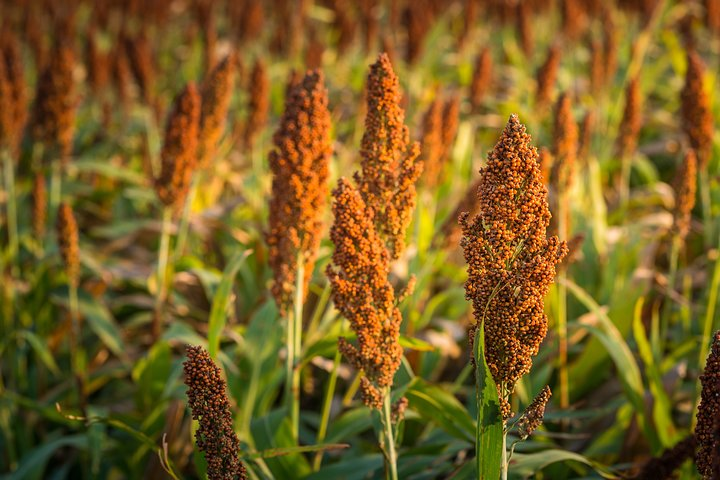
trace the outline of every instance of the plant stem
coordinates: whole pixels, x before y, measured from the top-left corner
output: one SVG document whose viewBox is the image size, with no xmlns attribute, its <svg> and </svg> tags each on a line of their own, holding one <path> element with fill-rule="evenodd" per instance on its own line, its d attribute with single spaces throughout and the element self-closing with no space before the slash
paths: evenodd
<svg viewBox="0 0 720 480">
<path fill-rule="evenodd" d="M 300 380 L 300 371 L 298 359 L 301 349 L 302 314 L 303 308 L 304 263 L 302 260 L 302 255 L 298 255 L 297 263 L 295 288 L 293 306 L 293 311 L 288 319 L 286 342 L 287 349 L 286 376 L 285 390 L 286 394 L 286 400 L 291 422 L 291 432 L 293 440 L 298 444 L 299 438 L 299 414 Z"/>
<path fill-rule="evenodd" d="M 384 429 L 384 442 L 384 446 L 386 465 L 386 478 L 390 480 L 398 480 L 397 465 L 397 457 L 395 449 L 395 441 L 392 428 L 391 407 L 391 391 L 387 387 L 384 398 L 382 413 L 382 421 Z"/>
<path fill-rule="evenodd" d="M 712 215 L 711 208 L 710 180 L 707 165 L 705 168 L 701 168 L 698 173 L 699 193 L 701 202 L 703 221 L 705 244 L 705 248 L 710 248 L 713 244 L 715 227 Z"/>
<path fill-rule="evenodd" d="M 166 205 L 163 209 L 160 245 L 158 257 L 157 278 L 157 296 L 156 294 L 154 313 L 152 323 L 152 332 L 153 340 L 157 341 L 161 335 L 162 323 L 162 312 L 168 293 L 168 262 L 170 255 L 170 229 L 172 218 L 172 207 Z"/>
<path fill-rule="evenodd" d="M 501 475 L 501 480 L 507 480 L 508 476 L 509 459 L 507 453 L 507 431 L 503 431 L 502 440 L 502 452 Z"/>
<path fill-rule="evenodd" d="M 16 199 L 14 173 L 14 167 L 10 153 L 8 149 L 3 148 L 0 154 L 3 158 L 5 187 L 7 199 L 7 218 L 10 266 L 12 277 L 17 275 L 18 254 L 19 250 Z"/>
<path fill-rule="evenodd" d="M 338 348 L 335 354 L 333 362 L 333 366 L 323 401 L 321 413 L 321 419 L 316 439 L 316 444 L 321 444 L 325 440 L 333 398 L 336 386 L 338 374 L 338 369 L 341 359 L 341 354 Z M 319 471 L 322 464 L 322 460 L 324 451 L 320 450 L 315 455 L 313 463 L 313 471 Z"/>
<path fill-rule="evenodd" d="M 62 166 L 59 159 L 53 159 L 51 166 L 50 188 L 49 197 L 50 211 L 48 217 L 50 231 L 54 227 L 58 208 L 61 200 L 62 184 Z"/>
<path fill-rule="evenodd" d="M 675 286 L 677 274 L 680 249 L 683 241 L 676 235 L 673 235 L 669 261 L 669 268 L 667 284 L 667 289 L 668 293 L 666 297 L 667 302 L 661 316 L 660 333 L 660 339 L 663 343 L 667 341 L 667 336 L 672 313 L 672 309 L 674 300 L 672 295 L 675 291 Z"/>
<path fill-rule="evenodd" d="M 180 221 L 174 252 L 174 258 L 176 262 L 184 251 L 187 240 L 189 229 L 189 220 L 192 209 L 192 205 L 195 199 L 199 182 L 200 172 L 197 172 L 194 176 L 185 203 Z"/>
<path fill-rule="evenodd" d="M 77 386 L 79 406 L 83 416 L 87 417 L 87 405 L 85 387 L 85 359 L 84 352 L 82 348 L 81 339 L 78 293 L 78 288 L 72 280 L 69 285 L 69 298 L 71 318 L 70 347 L 70 353 L 73 372 Z"/>
<path fill-rule="evenodd" d="M 558 351 L 560 394 L 560 404 L 562 409 L 569 408 L 569 389 L 568 366 L 567 311 L 567 289 L 564 280 L 566 276 L 566 269 L 562 267 L 558 273 L 559 279 L 557 289 L 557 318 L 558 340 Z M 567 218 L 568 213 L 567 206 L 567 192 L 563 191 L 559 196 L 558 209 L 558 232 L 561 239 L 567 240 L 569 232 Z"/>
</svg>

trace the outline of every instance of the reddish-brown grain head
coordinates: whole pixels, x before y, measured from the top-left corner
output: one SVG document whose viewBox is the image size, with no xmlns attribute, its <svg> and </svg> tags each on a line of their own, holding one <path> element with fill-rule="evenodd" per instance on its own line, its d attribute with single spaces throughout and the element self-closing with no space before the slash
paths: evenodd
<svg viewBox="0 0 720 480">
<path fill-rule="evenodd" d="M 400 105 L 401 96 L 398 79 L 393 70 L 387 55 L 382 53 L 371 67 L 367 85 L 367 113 L 365 121 L 365 130 L 361 145 L 361 171 L 355 175 L 358 188 L 373 219 L 378 233 L 387 245 L 391 258 L 396 259 L 405 248 L 405 231 L 410 221 L 416 202 L 416 189 L 415 184 L 422 170 L 422 164 L 418 161 L 419 144 L 410 141 L 408 128 L 404 124 L 404 112 Z"/>
<path fill-rule="evenodd" d="M 64 265 L 68 280 L 71 285 L 77 286 L 79 281 L 80 273 L 79 239 L 78 226 L 71 207 L 67 203 L 62 203 L 59 207 L 56 226 L 59 249 Z"/>
<path fill-rule="evenodd" d="M 202 347 L 189 345 L 186 350 L 187 360 L 183 362 L 184 382 L 188 388 L 186 394 L 193 419 L 199 421 L 195 437 L 198 449 L 204 453 L 207 464 L 207 477 L 212 480 L 243 480 L 247 478 L 246 470 L 240 459 L 240 443 L 235 433 L 230 402 L 228 398 L 226 384 L 220 369 Z"/>
<path fill-rule="evenodd" d="M 475 110 L 481 105 L 483 99 L 490 91 L 492 82 L 493 68 L 492 54 L 489 48 L 485 46 L 476 59 L 470 86 L 470 90 L 469 94 L 471 103 Z"/>
<path fill-rule="evenodd" d="M 640 130 L 642 126 L 642 99 L 640 89 L 639 76 L 630 80 L 626 89 L 625 104 L 622 120 L 619 128 L 616 146 L 617 155 L 621 158 L 627 158 L 633 156 L 637 147 Z"/>
<path fill-rule="evenodd" d="M 190 83 L 176 98 L 172 110 L 168 116 L 161 156 L 161 169 L 160 174 L 155 180 L 155 188 L 159 198 L 165 206 L 173 207 L 177 211 L 183 206 L 189 189 L 192 177 L 197 165 L 197 146 L 200 112 L 200 96 L 194 84 Z"/>
<path fill-rule="evenodd" d="M 215 154 L 218 143 L 224 132 L 236 74 L 236 58 L 234 54 L 230 54 L 223 59 L 210 73 L 203 83 L 201 90 L 201 105 L 199 143 L 198 147 L 199 168 L 208 168 Z"/>
<path fill-rule="evenodd" d="M 558 45 L 553 45 L 549 50 L 546 60 L 537 72 L 536 79 L 537 85 L 536 98 L 536 102 L 539 107 L 547 105 L 552 99 L 561 57 L 561 51 Z"/>
<path fill-rule="evenodd" d="M 261 59 L 257 59 L 252 69 L 249 87 L 250 91 L 250 97 L 248 107 L 248 114 L 244 131 L 244 144 L 247 149 L 251 150 L 258 136 L 264 128 L 267 121 L 269 106 L 270 84 L 265 64 Z"/>
<path fill-rule="evenodd" d="M 681 94 L 681 104 L 682 126 L 691 146 L 696 152 L 700 169 L 705 169 L 710 159 L 712 147 L 712 139 L 714 131 L 714 124 L 708 92 L 704 87 L 705 64 L 697 52 L 690 49 L 687 54 L 687 67 L 684 87 Z"/>
<path fill-rule="evenodd" d="M 401 316 L 397 307 L 393 288 L 388 279 L 390 268 L 390 257 L 382 239 L 378 234 L 360 192 L 342 177 L 333 193 L 333 211 L 335 219 L 330 234 L 335 248 L 327 274 L 331 284 L 334 304 L 345 318 L 349 320 L 351 327 L 357 334 L 357 344 L 353 345 L 344 338 L 340 338 L 340 350 L 353 366 L 364 372 L 361 387 L 364 403 L 372 408 L 381 409 L 384 391 L 392 386 L 393 377 L 401 362 L 402 348 L 399 343 Z"/>
<path fill-rule="evenodd" d="M 692 212 L 696 199 L 697 171 L 697 158 L 694 150 L 690 149 L 686 154 L 674 182 L 675 197 L 674 216 L 674 230 L 680 238 L 685 238 L 689 232 L 691 222 Z"/>
<path fill-rule="evenodd" d="M 556 190 L 566 192 L 571 186 L 573 179 L 578 148 L 578 129 L 572 111 L 572 102 L 568 93 L 564 92 L 559 98 L 557 102 L 555 113 L 553 137 L 553 151 L 554 160 L 551 175 L 551 180 Z"/>
<path fill-rule="evenodd" d="M 720 450 L 720 440 L 715 432 L 718 427 L 718 419 L 720 415 L 720 330 L 713 335 L 711 348 L 703 373 L 699 378 L 702 386 L 700 402 L 697 413 L 697 421 L 695 429 L 695 435 L 697 442 L 697 450 L 695 456 L 695 461 L 698 471 L 703 478 L 708 480 L 713 478 L 713 464 L 717 457 Z"/>
<path fill-rule="evenodd" d="M 74 59 L 73 51 L 67 46 L 62 43 L 58 43 L 50 57 L 47 65 L 39 77 L 36 89 L 36 97 L 29 126 L 34 140 L 43 143 L 47 149 L 56 151 L 64 160 L 70 155 L 75 127 L 75 110 L 76 106 L 75 87 L 73 79 Z"/>
<path fill-rule="evenodd" d="M 22 131 L 26 124 L 28 105 L 28 97 L 23 64 L 19 41 L 10 28 L 6 28 L 0 35 L 0 62 L 4 63 L 4 71 L 9 87 L 9 98 L 7 103 L 3 102 L 4 108 L 10 110 L 8 114 L 11 121 L 7 131 L 7 139 L 12 150 L 17 150 L 22 136 Z"/>
<path fill-rule="evenodd" d="M 331 124 L 327 92 L 322 71 L 308 71 L 303 79 L 290 89 L 285 108 L 279 127 L 273 138 L 274 147 L 269 156 L 269 162 L 273 177 L 267 238 L 269 261 L 273 274 L 272 293 L 280 310 L 285 313 L 291 306 L 296 289 L 298 259 L 304 264 L 303 297 L 307 293 L 323 231 L 322 220 L 328 194 L 329 163 L 332 150 L 330 134 Z"/>
<path fill-rule="evenodd" d="M 466 298 L 472 302 L 477 328 L 484 327 L 485 357 L 500 394 L 502 414 L 506 419 L 512 416 L 507 398 L 518 379 L 528 371 L 547 331 L 547 318 L 544 312 L 544 299 L 554 279 L 556 266 L 567 253 L 567 246 L 556 237 L 546 238 L 546 231 L 551 218 L 547 198 L 547 191 L 542 182 L 536 149 L 532 146 L 530 137 L 516 115 L 512 115 L 498 142 L 488 157 L 487 165 L 480 170 L 480 185 L 478 193 L 479 214 L 472 218 L 466 213 L 459 218 L 464 233 L 461 242 L 468 267 L 468 279 L 465 285 Z"/>
</svg>

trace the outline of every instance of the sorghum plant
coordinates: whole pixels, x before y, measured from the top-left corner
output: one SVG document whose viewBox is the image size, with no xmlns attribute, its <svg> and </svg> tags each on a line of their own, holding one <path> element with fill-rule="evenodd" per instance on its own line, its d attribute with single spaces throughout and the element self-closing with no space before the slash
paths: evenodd
<svg viewBox="0 0 720 480">
<path fill-rule="evenodd" d="M 412 212 L 416 203 L 416 191 L 415 184 L 422 170 L 422 164 L 418 161 L 419 151 L 419 143 L 410 141 L 408 128 L 404 124 L 404 112 L 400 105 L 401 96 L 398 79 L 393 70 L 387 55 L 383 53 L 371 67 L 367 87 L 367 113 L 361 147 L 361 171 L 355 173 L 355 179 L 364 202 L 374 221 L 376 230 L 387 246 L 391 259 L 398 259 L 405 246 L 405 231 L 411 219 Z"/>
<path fill-rule="evenodd" d="M 172 110 L 168 116 L 161 156 L 160 174 L 153 180 L 157 195 L 164 206 L 157 274 L 157 291 L 152 328 L 153 337 L 157 339 L 161 332 L 162 322 L 161 318 L 162 308 L 168 293 L 168 264 L 170 245 L 170 228 L 173 215 L 181 209 L 185 202 L 197 164 L 197 151 L 200 110 L 200 96 L 194 84 L 190 83 L 176 98 Z"/>
<path fill-rule="evenodd" d="M 547 331 L 547 318 L 544 312 L 544 299 L 555 276 L 555 267 L 567 253 L 567 246 L 556 237 L 547 238 L 546 233 L 551 217 L 547 200 L 547 190 L 542 184 L 537 151 L 530 143 L 531 139 L 516 115 L 512 115 L 499 140 L 488 157 L 487 165 L 480 170 L 480 186 L 478 190 L 479 214 L 472 218 L 465 212 L 460 218 L 463 234 L 461 242 L 468 267 L 468 279 L 465 285 L 466 299 L 471 301 L 476 322 L 473 337 L 475 354 L 482 354 L 484 358 L 475 358 L 476 380 L 485 383 L 492 381 L 496 387 L 497 418 L 478 420 L 477 453 L 479 476 L 488 464 L 499 465 L 503 472 L 507 472 L 505 440 L 507 434 L 506 422 L 512 415 L 509 399 L 519 378 L 530 371 L 532 362 Z M 502 433 L 502 463 L 496 458 L 487 459 L 493 453 L 482 449 L 483 431 L 487 421 L 494 423 L 496 433 Z M 489 387 L 478 384 L 478 406 L 491 399 L 482 398 Z M 486 370 L 492 379 L 483 377 Z M 478 413 L 484 415 L 485 409 L 480 409 Z"/>
<path fill-rule="evenodd" d="M 322 72 L 317 70 L 308 72 L 301 81 L 291 87 L 279 128 L 273 138 L 275 146 L 269 156 L 270 168 L 273 174 L 267 241 L 269 249 L 269 261 L 273 274 L 272 294 L 282 315 L 288 317 L 286 338 L 288 353 L 286 379 L 286 394 L 291 412 L 293 431 L 296 438 L 299 415 L 299 373 L 295 364 L 300 353 L 302 328 L 302 305 L 306 297 L 321 238 L 323 227 L 322 217 L 328 194 L 329 163 L 332 150 L 330 135 L 331 125 L 327 93 Z"/>
<path fill-rule="evenodd" d="M 246 470 L 239 457 L 239 442 L 233 427 L 233 421 L 226 389 L 226 383 L 219 368 L 213 361 L 206 350 L 199 346 L 187 346 L 187 359 L 183 364 L 188 402 L 193 419 L 198 421 L 199 427 L 194 434 L 198 449 L 204 453 L 207 463 L 207 475 L 210 480 L 243 480 L 247 478 Z"/>
<path fill-rule="evenodd" d="M 697 450 L 695 454 L 695 462 L 699 473 L 705 479 L 714 479 L 717 465 L 720 460 L 720 439 L 717 433 L 718 429 L 718 418 L 720 414 L 720 330 L 714 334 L 711 349 L 706 361 L 704 372 L 700 377 L 702 388 L 700 401 L 697 413 L 697 421 L 695 429 L 695 437 L 697 441 Z"/>
</svg>

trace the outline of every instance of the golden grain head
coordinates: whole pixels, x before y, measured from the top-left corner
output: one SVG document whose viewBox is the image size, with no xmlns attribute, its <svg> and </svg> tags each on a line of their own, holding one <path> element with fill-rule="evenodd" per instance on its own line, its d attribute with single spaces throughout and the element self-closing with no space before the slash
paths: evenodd
<svg viewBox="0 0 720 480">
<path fill-rule="evenodd" d="M 505 419 L 512 416 L 507 398 L 518 379 L 530 370 L 532 359 L 547 331 L 547 318 L 544 312 L 544 299 L 555 276 L 555 267 L 567 253 L 567 246 L 556 237 L 546 238 L 546 232 L 550 219 L 546 188 L 542 182 L 536 149 L 532 146 L 530 137 L 516 115 L 512 115 L 498 142 L 488 157 L 487 165 L 480 170 L 481 181 L 478 193 L 479 213 L 472 219 L 467 213 L 460 216 L 463 235 L 461 242 L 468 267 L 468 279 L 465 285 L 466 298 L 471 301 L 478 328 L 484 328 L 486 361 L 499 390 L 502 412 Z"/>
<path fill-rule="evenodd" d="M 273 175 L 269 219 L 269 230 L 266 237 L 269 249 L 269 261 L 273 274 L 272 293 L 281 311 L 285 313 L 291 305 L 296 288 L 297 264 L 299 256 L 304 265 L 303 294 L 307 294 L 309 284 L 323 231 L 322 219 L 328 193 L 329 164 L 332 148 L 330 136 L 331 124 L 327 93 L 322 71 L 309 71 L 290 91 L 279 127 L 273 138 L 274 147 L 269 156 L 269 164 Z"/>
</svg>

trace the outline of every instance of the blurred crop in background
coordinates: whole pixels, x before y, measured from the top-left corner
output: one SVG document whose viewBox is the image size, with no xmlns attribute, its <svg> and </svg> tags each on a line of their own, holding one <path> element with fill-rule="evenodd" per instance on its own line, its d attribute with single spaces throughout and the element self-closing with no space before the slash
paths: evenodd
<svg viewBox="0 0 720 480">
<path fill-rule="evenodd" d="M 0 0 L 0 440 L 0 479 L 68 478 L 438 479 L 493 478 L 720 478 L 718 295 L 720 291 L 720 147 L 717 140 L 720 2 L 713 0 L 216 0 L 88 1 Z"/>
</svg>

